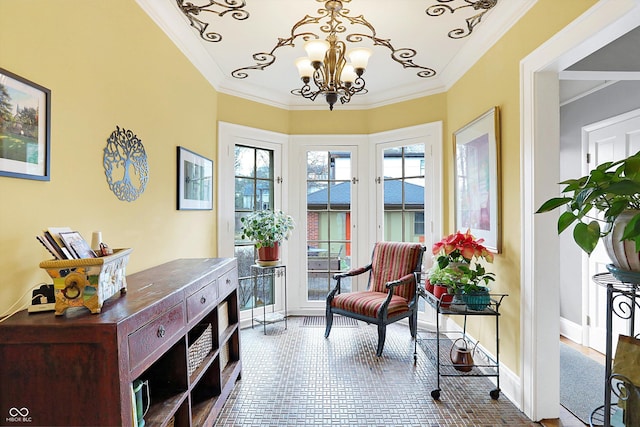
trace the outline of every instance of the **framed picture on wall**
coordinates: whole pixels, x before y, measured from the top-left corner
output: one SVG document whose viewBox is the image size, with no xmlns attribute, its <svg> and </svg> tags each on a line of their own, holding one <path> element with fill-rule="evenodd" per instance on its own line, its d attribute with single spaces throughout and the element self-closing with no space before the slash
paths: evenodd
<svg viewBox="0 0 640 427">
<path fill-rule="evenodd" d="M 499 108 L 495 106 L 457 131 L 453 135 L 455 163 L 455 229 L 464 232 L 469 229 L 476 238 L 483 238 L 485 247 L 497 253 L 501 253 L 501 206 L 500 193 L 501 189 L 500 174 L 500 131 Z"/>
<path fill-rule="evenodd" d="M 50 181 L 50 90 L 1 68 L 0 69 L 0 176 L 5 176 L 46 181 Z"/>
<path fill-rule="evenodd" d="M 177 210 L 211 210 L 213 206 L 213 161 L 189 150 L 183 147 L 177 146 Z"/>
</svg>

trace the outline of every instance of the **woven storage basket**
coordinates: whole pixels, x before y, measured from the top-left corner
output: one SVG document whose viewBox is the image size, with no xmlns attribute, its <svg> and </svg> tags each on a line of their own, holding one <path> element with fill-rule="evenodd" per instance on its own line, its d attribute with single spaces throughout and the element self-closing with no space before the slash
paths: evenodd
<svg viewBox="0 0 640 427">
<path fill-rule="evenodd" d="M 188 375 L 191 376 L 210 352 L 212 348 L 212 328 L 211 324 L 203 324 L 195 327 L 194 331 L 194 335 L 200 334 L 198 338 L 188 347 Z"/>
</svg>

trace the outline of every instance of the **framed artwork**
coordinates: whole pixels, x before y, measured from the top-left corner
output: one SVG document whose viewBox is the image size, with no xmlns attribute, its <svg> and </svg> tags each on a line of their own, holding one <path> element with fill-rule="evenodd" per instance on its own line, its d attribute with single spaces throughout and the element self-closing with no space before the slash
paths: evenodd
<svg viewBox="0 0 640 427">
<path fill-rule="evenodd" d="M 177 149 L 177 210 L 211 210 L 213 206 L 213 161 L 182 147 L 178 146 Z"/>
<path fill-rule="evenodd" d="M 46 181 L 50 181 L 50 90 L 16 75 L 0 67 L 0 176 L 5 176 Z"/>
<path fill-rule="evenodd" d="M 453 134 L 455 165 L 455 229 L 464 232 L 469 229 L 476 238 L 483 238 L 485 247 L 497 253 L 501 253 L 501 206 L 500 193 L 501 189 L 500 174 L 500 132 L 499 108 L 495 106 Z"/>
</svg>

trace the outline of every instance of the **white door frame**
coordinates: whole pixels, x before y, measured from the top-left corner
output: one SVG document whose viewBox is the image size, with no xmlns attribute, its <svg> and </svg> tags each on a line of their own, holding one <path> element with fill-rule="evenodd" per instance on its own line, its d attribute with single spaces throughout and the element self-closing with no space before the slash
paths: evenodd
<svg viewBox="0 0 640 427">
<path fill-rule="evenodd" d="M 234 148 L 236 144 L 248 144 L 271 148 L 280 151 L 280 158 L 276 158 L 275 170 L 279 170 L 284 178 L 288 176 L 287 149 L 288 135 L 224 122 L 218 122 L 218 148 L 217 165 L 214 165 L 214 172 L 217 176 L 218 181 L 217 186 L 218 190 L 217 211 L 218 234 L 217 239 L 217 252 L 219 257 L 234 257 L 235 222 L 234 199 L 234 191 L 227 190 L 235 188 L 234 176 L 235 154 Z M 286 185 L 274 187 L 274 199 L 278 208 L 288 212 L 288 193 Z M 287 252 L 286 244 L 283 248 L 282 256 L 286 263 Z"/>
<path fill-rule="evenodd" d="M 521 170 L 522 174 L 521 227 L 521 356 L 520 367 L 522 391 L 520 407 L 529 418 L 536 420 L 559 417 L 559 296 L 558 287 L 559 269 L 559 252 L 556 228 L 557 214 L 534 215 L 543 201 L 558 194 L 559 164 L 548 160 L 559 157 L 559 94 L 558 73 L 574 63 L 638 26 L 640 19 L 640 2 L 636 0 L 602 0 L 520 62 L 521 134 Z"/>
<path fill-rule="evenodd" d="M 367 151 L 363 149 L 367 137 L 362 135 L 292 135 L 291 139 L 290 154 L 290 169 L 292 173 L 289 184 L 289 188 L 292 195 L 297 195 L 295 203 L 291 202 L 290 209 L 291 213 L 296 219 L 296 231 L 290 240 L 292 251 L 291 267 L 289 271 L 290 277 L 301 277 L 301 285 L 289 287 L 289 301 L 293 301 L 290 312 L 295 315 L 324 315 L 326 306 L 326 300 L 307 301 L 307 223 L 306 219 L 307 209 L 306 162 L 308 151 L 349 151 L 351 155 L 351 174 L 358 180 L 358 184 L 352 184 L 351 201 L 352 252 L 351 265 L 355 267 L 364 264 L 362 259 L 367 251 L 357 250 L 366 246 L 362 243 L 366 233 L 362 232 L 360 224 L 366 223 L 366 209 L 360 209 L 361 200 L 366 198 L 360 184 L 367 172 L 362 170 L 364 164 L 359 153 Z M 358 287 L 362 277 L 353 281 L 354 290 Z"/>
<path fill-rule="evenodd" d="M 383 239 L 382 221 L 384 208 L 382 201 L 382 185 L 376 185 L 375 180 L 382 173 L 383 149 L 393 146 L 411 145 L 421 143 L 425 145 L 425 192 L 424 196 L 425 222 L 425 243 L 429 249 L 432 243 L 442 235 L 443 178 L 442 165 L 442 153 L 443 123 L 440 121 L 378 133 L 370 135 L 370 143 L 373 147 L 370 151 L 370 164 L 375 166 L 369 181 L 370 189 L 369 194 L 377 194 L 369 200 L 369 212 L 376 212 L 376 220 L 370 224 L 370 235 L 379 240 Z M 431 263 L 429 257 L 425 257 L 425 262 Z M 429 223 L 426 222 L 429 217 Z"/>
</svg>

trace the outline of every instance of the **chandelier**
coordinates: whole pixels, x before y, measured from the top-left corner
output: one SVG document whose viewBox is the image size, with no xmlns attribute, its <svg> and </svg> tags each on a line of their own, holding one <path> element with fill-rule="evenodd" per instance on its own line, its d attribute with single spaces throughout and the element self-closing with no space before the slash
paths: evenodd
<svg viewBox="0 0 640 427">
<path fill-rule="evenodd" d="M 303 46 L 308 56 L 299 58 L 295 61 L 299 75 L 303 82 L 303 87 L 291 92 L 313 101 L 318 95 L 323 94 L 331 111 L 338 98 L 343 104 L 350 101 L 351 96 L 360 93 L 366 93 L 365 82 L 362 76 L 367 66 L 372 50 L 365 48 L 358 48 L 347 52 L 345 43 L 337 38 L 338 15 L 342 7 L 342 2 L 338 0 L 326 1 L 325 7 L 330 15 L 327 40 L 316 39 L 307 41 Z M 346 56 L 348 56 L 351 62 L 347 63 Z M 310 86 L 312 80 L 315 88 Z"/>
<path fill-rule="evenodd" d="M 413 48 L 394 48 L 390 40 L 378 37 L 374 26 L 361 15 L 352 17 L 348 9 L 343 8 L 343 4 L 352 0 L 315 0 L 324 4 L 324 8 L 318 9 L 318 16 L 307 15 L 292 26 L 289 38 L 279 38 L 276 44 L 270 52 L 262 52 L 252 55 L 257 64 L 233 70 L 232 76 L 239 79 L 248 77 L 248 70 L 263 70 L 276 61 L 275 51 L 281 47 L 287 46 L 294 47 L 297 39 L 305 40 L 304 48 L 308 56 L 295 61 L 303 84 L 301 88 L 292 90 L 291 93 L 313 101 L 320 95 L 324 96 L 331 111 L 338 100 L 343 104 L 348 103 L 354 95 L 367 93 L 363 76 L 368 60 L 372 53 L 370 49 L 364 48 L 347 49 L 345 41 L 339 39 L 339 35 L 347 32 L 346 21 L 354 28 L 363 28 L 366 32 L 355 32 L 347 34 L 344 38 L 348 43 L 359 43 L 366 39 L 372 41 L 374 46 L 383 46 L 391 51 L 391 58 L 406 68 L 416 68 L 418 77 L 433 77 L 436 73 L 433 69 L 415 64 L 412 59 L 417 53 Z M 326 19 L 319 28 L 323 37 L 311 31 L 305 31 L 302 27 L 319 23 Z"/>
</svg>

